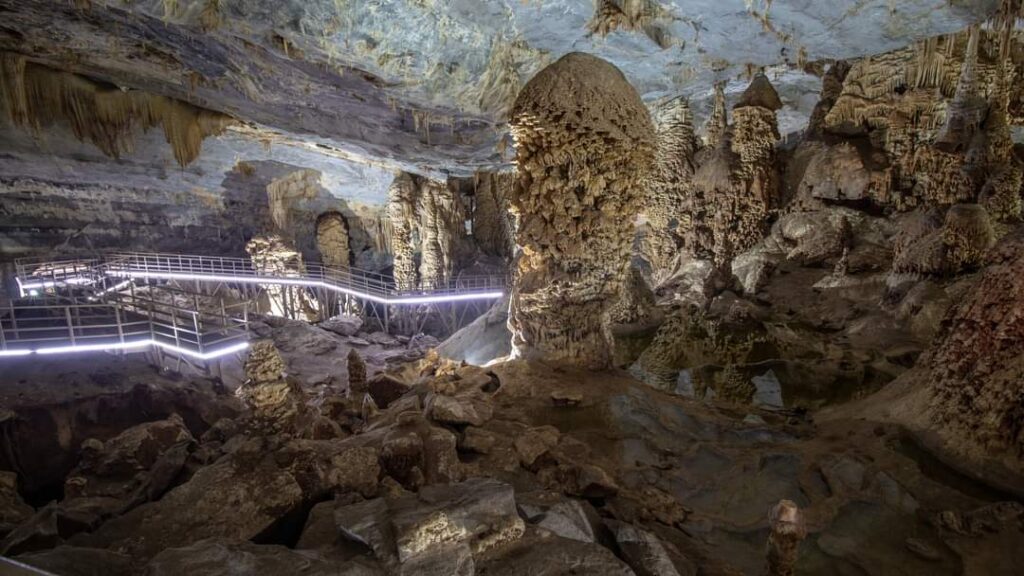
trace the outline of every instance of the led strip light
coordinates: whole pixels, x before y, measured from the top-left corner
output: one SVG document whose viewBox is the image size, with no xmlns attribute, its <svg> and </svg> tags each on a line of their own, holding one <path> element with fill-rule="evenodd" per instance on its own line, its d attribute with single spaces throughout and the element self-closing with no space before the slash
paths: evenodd
<svg viewBox="0 0 1024 576">
<path fill-rule="evenodd" d="M 174 272 L 141 272 L 126 270 L 128 271 L 106 271 L 107 275 L 124 278 L 147 278 L 228 282 L 287 285 L 309 287 L 319 287 L 383 304 L 396 305 L 411 305 L 435 303 L 498 299 L 504 296 L 503 291 L 492 291 L 468 294 L 455 294 L 435 296 L 404 296 L 391 298 L 379 296 L 340 286 L 324 281 L 310 280 L 299 278 L 292 279 L 284 278 L 182 273 Z M 60 283 L 42 282 L 30 284 L 23 284 L 16 278 L 22 298 L 28 290 L 49 287 Z M 89 278 L 74 277 L 66 279 L 65 284 L 87 284 L 91 282 Z"/>
<path fill-rule="evenodd" d="M 131 350 L 150 346 L 154 346 L 197 359 L 206 360 L 214 359 L 249 348 L 249 342 L 240 342 L 214 351 L 203 353 L 150 339 L 136 341 L 123 343 L 76 345 L 41 348 L 33 350 L 24 349 L 0 351 L 0 357 L 19 357 L 33 354 L 49 355 L 85 352 Z"/>
<path fill-rule="evenodd" d="M 202 280 L 228 282 L 238 282 L 262 284 L 274 284 L 309 287 L 320 287 L 384 304 L 408 305 L 501 298 L 505 294 L 501 291 L 496 291 L 468 294 L 457 294 L 438 296 L 415 296 L 390 298 L 378 296 L 339 286 L 323 281 L 310 280 L 299 278 L 293 279 L 269 277 L 235 276 L 226 275 L 161 272 L 110 271 L 106 274 L 120 277 L 173 279 L 186 280 Z"/>
<path fill-rule="evenodd" d="M 284 278 L 182 273 L 174 272 L 140 272 L 128 270 L 105 271 L 108 276 L 127 278 L 148 278 L 270 284 L 310 287 L 319 287 L 383 304 L 396 305 L 411 305 L 450 302 L 497 299 L 505 296 L 503 291 L 492 291 L 469 294 L 454 294 L 438 296 L 404 296 L 392 298 L 379 296 L 335 285 L 329 282 L 299 278 L 292 279 Z M 250 344 L 243 342 L 208 353 L 198 352 L 150 339 L 124 343 L 62 346 L 28 350 L 24 349 L 0 351 L 0 357 L 19 357 L 35 353 L 44 355 L 82 352 L 126 350 L 155 346 L 180 354 L 203 360 L 209 360 L 246 349 Z M 45 281 L 23 284 L 20 278 L 15 277 L 21 297 L 25 297 L 26 293 L 33 290 L 64 284 L 86 285 L 94 282 L 90 277 L 67 277 L 62 281 Z M 129 282 L 125 281 L 105 290 L 101 294 L 118 289 Z"/>
</svg>

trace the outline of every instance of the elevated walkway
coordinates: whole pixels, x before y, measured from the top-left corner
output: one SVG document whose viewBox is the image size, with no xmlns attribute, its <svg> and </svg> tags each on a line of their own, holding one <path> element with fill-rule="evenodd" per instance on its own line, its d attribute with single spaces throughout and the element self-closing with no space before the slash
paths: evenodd
<svg viewBox="0 0 1024 576">
<path fill-rule="evenodd" d="M 16 279 L 21 297 L 0 308 L 0 359 L 36 355 L 49 356 L 78 352 L 127 352 L 162 351 L 183 358 L 204 361 L 239 352 L 248 346 L 248 319 L 250 310 L 259 299 L 260 289 L 270 286 L 307 288 L 325 313 L 343 301 L 350 309 L 354 301 L 361 304 L 363 312 L 372 311 L 387 331 L 392 308 L 423 309 L 427 307 L 485 304 L 481 309 L 469 310 L 476 315 L 505 294 L 505 276 L 460 277 L 447 284 L 412 290 L 401 290 L 388 278 L 372 272 L 307 265 L 303 271 L 257 269 L 249 259 L 170 254 L 116 252 L 92 258 L 49 261 L 25 260 L 16 261 Z M 237 303 L 214 310 L 200 304 L 200 299 L 217 293 L 226 286 L 243 295 Z M 155 287 L 170 283 L 180 288 L 158 300 L 154 295 Z M 181 291 L 180 286 L 194 286 L 194 292 Z"/>
</svg>

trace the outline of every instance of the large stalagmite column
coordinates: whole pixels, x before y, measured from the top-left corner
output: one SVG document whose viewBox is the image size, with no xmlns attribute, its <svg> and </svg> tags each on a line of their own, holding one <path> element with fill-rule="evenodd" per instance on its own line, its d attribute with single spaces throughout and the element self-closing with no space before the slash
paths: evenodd
<svg viewBox="0 0 1024 576">
<path fill-rule="evenodd" d="M 391 226 L 391 247 L 394 263 L 393 275 L 397 286 L 400 290 L 411 290 L 417 287 L 417 275 L 415 259 L 416 248 L 413 244 L 413 233 L 416 222 L 416 205 L 417 187 L 411 176 L 402 172 L 395 179 L 389 189 L 389 198 L 386 210 Z"/>
<path fill-rule="evenodd" d="M 597 57 L 572 52 L 543 70 L 524 87 L 512 110 L 510 124 L 517 147 L 518 182 L 512 193 L 510 206 L 520 219 L 515 241 L 521 250 L 515 271 L 510 319 L 514 355 L 548 359 L 593 368 L 610 366 L 611 348 L 608 313 L 617 300 L 629 266 L 635 219 L 641 204 L 644 180 L 653 163 L 654 132 L 646 107 L 618 69 Z"/>
</svg>

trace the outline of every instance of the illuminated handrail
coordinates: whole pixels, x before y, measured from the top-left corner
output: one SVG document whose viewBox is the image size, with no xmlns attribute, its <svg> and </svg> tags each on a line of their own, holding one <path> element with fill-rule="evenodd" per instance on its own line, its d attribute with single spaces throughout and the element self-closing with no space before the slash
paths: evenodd
<svg viewBox="0 0 1024 576">
<path fill-rule="evenodd" d="M 112 301 L 82 301 L 71 299 L 46 299 L 42 301 L 10 302 L 0 310 L 0 358 L 18 357 L 33 354 L 46 355 L 93 351 L 129 351 L 153 347 L 165 349 L 181 355 L 206 360 L 240 351 L 249 346 L 245 320 L 209 313 L 202 313 L 152 300 L 131 297 L 121 294 Z"/>
<path fill-rule="evenodd" d="M 391 278 L 381 274 L 352 267 L 341 268 L 310 264 L 304 265 L 304 272 L 260 269 L 248 258 L 158 253 L 117 252 L 94 259 L 57 261 L 17 260 L 18 282 L 23 296 L 27 290 L 74 283 L 99 284 L 106 277 L 164 279 L 288 285 L 322 288 L 385 304 L 407 305 L 477 299 L 497 299 L 504 294 L 508 279 L 504 275 L 458 276 L 442 284 L 411 290 L 400 290 Z M 44 274 L 34 274 L 38 270 Z"/>
</svg>

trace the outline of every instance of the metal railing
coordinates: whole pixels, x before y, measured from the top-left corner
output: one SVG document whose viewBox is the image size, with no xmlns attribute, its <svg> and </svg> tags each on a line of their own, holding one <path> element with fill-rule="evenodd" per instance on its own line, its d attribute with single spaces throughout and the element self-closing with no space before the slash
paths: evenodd
<svg viewBox="0 0 1024 576">
<path fill-rule="evenodd" d="M 105 277 L 131 278 L 155 278 L 236 283 L 241 282 L 322 287 L 387 304 L 417 304 L 424 300 L 436 301 L 457 300 L 468 298 L 499 298 L 507 288 L 507 275 L 458 276 L 440 284 L 408 290 L 401 290 L 390 277 L 374 272 L 353 268 L 336 268 L 313 264 L 305 264 L 302 271 L 273 268 L 273 264 L 258 266 L 246 258 L 158 253 L 116 252 L 97 258 L 51 262 L 36 259 L 16 261 L 17 280 L 24 296 L 27 288 L 101 283 Z"/>
<path fill-rule="evenodd" d="M 197 311 L 167 303 L 123 293 L 113 293 L 110 298 L 100 301 L 72 298 L 41 298 L 9 302 L 0 312 L 0 356 L 18 356 L 30 354 L 57 354 L 70 352 L 103 350 L 120 351 L 156 346 L 191 357 L 210 358 L 244 347 L 248 340 L 246 328 L 247 313 L 240 319 L 228 315 Z"/>
</svg>

